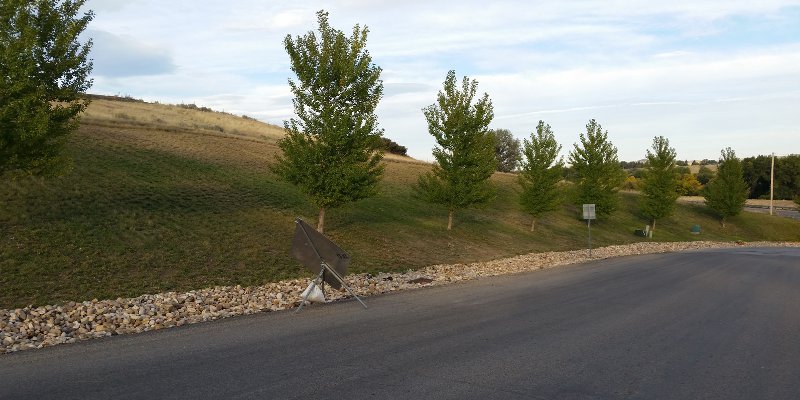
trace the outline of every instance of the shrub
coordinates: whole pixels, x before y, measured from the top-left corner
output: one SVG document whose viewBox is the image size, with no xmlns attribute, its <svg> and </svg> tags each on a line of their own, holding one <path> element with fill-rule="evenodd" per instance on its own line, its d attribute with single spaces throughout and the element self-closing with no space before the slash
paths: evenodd
<svg viewBox="0 0 800 400">
<path fill-rule="evenodd" d="M 635 176 L 631 175 L 627 177 L 623 183 L 622 188 L 628 190 L 638 190 L 639 188 L 639 184 L 638 180 Z"/>
<path fill-rule="evenodd" d="M 403 156 L 407 156 L 407 148 L 395 142 L 388 138 L 384 137 L 380 137 L 378 143 L 376 147 L 389 153 Z"/>
<path fill-rule="evenodd" d="M 680 176 L 678 187 L 678 194 L 685 196 L 698 196 L 702 190 L 703 186 L 692 173 L 685 173 Z"/>
</svg>

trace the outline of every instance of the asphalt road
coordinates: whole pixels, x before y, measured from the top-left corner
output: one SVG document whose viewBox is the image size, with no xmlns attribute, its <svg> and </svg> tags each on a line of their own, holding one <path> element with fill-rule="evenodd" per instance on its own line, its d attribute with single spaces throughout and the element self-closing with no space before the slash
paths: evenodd
<svg viewBox="0 0 800 400">
<path fill-rule="evenodd" d="M 800 210 L 796 209 L 782 208 L 773 208 L 773 214 L 779 216 L 800 220 Z M 746 211 L 760 213 L 765 214 L 769 214 L 769 207 L 751 207 L 745 206 L 744 210 Z"/>
<path fill-rule="evenodd" d="M 128 336 L 121 336 L 0 356 L 0 399 L 314 399 L 618 399 L 800 399 L 800 249 L 752 249 L 742 248 L 608 259 L 575 266 L 369 298 L 367 311 L 354 301 L 308 308 L 298 315 L 287 312 L 269 313 Z"/>
</svg>

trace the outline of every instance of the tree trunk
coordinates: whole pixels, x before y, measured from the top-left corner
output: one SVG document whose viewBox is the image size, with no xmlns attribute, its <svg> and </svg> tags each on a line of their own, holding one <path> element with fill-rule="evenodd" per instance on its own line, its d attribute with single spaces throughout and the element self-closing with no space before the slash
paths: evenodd
<svg viewBox="0 0 800 400">
<path fill-rule="evenodd" d="M 724 230 L 725 227 L 725 217 L 722 217 L 721 220 L 721 225 Z"/>
<path fill-rule="evenodd" d="M 325 208 L 321 206 L 319 213 L 319 215 L 317 229 L 320 233 L 324 233 L 324 228 L 325 212 Z"/>
<path fill-rule="evenodd" d="M 449 232 L 452 228 L 453 217 L 454 211 L 450 209 L 448 219 L 448 224 L 447 229 Z"/>
<path fill-rule="evenodd" d="M 536 225 L 536 218 L 533 218 L 532 221 L 530 229 L 531 232 L 535 231 Z"/>
<path fill-rule="evenodd" d="M 655 218 L 652 220 L 651 231 L 654 231 L 656 223 L 656 219 Z"/>
</svg>

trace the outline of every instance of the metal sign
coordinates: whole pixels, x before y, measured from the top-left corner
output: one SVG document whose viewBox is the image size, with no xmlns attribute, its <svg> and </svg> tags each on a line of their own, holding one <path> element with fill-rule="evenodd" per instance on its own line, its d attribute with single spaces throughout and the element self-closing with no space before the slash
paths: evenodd
<svg viewBox="0 0 800 400">
<path fill-rule="evenodd" d="M 583 204 L 583 219 L 587 220 L 591 220 L 596 219 L 595 204 Z"/>
<path fill-rule="evenodd" d="M 337 273 L 341 277 L 346 275 L 350 259 L 349 255 L 342 249 L 338 246 L 305 222 L 298 218 L 296 221 L 296 227 L 291 252 L 292 256 L 309 269 L 315 274 L 319 274 L 322 270 L 322 261 Z M 341 282 L 329 273 L 323 273 L 323 280 L 335 289 L 341 289 Z"/>
<path fill-rule="evenodd" d="M 366 309 L 366 305 L 344 281 L 343 277 L 345 276 L 350 259 L 349 255 L 338 246 L 299 218 L 297 218 L 295 232 L 291 252 L 294 257 L 317 275 L 311 282 L 307 289 L 301 294 L 302 300 L 295 313 L 300 312 L 305 304 L 311 297 L 315 300 L 324 302 L 324 283 L 326 282 L 332 287 L 338 289 L 343 287 Z"/>
</svg>

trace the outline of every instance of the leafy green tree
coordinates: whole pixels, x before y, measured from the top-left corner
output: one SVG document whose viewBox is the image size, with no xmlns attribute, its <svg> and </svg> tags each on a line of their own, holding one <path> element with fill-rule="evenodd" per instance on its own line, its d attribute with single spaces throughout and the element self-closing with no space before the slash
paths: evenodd
<svg viewBox="0 0 800 400">
<path fill-rule="evenodd" d="M 791 155 L 780 157 L 776 157 L 775 162 L 775 185 L 774 196 L 778 199 L 793 199 L 800 194 L 800 155 L 796 154 L 789 154 Z"/>
<path fill-rule="evenodd" d="M 407 156 L 407 147 L 401 145 L 386 137 L 381 137 L 379 141 L 376 146 L 378 148 L 384 151 L 389 153 L 403 156 Z"/>
<path fill-rule="evenodd" d="M 707 184 L 714 176 L 714 171 L 713 171 L 705 165 L 701 165 L 696 176 L 698 182 L 703 185 Z"/>
<path fill-rule="evenodd" d="M 584 204 L 595 204 L 597 217 L 607 216 L 617 209 L 619 201 L 618 192 L 625 178 L 625 174 L 620 165 L 617 154 L 617 148 L 608 140 L 607 131 L 603 131 L 601 126 L 593 118 L 586 126 L 586 135 L 580 134 L 581 147 L 576 143 L 569 155 L 569 162 L 574 170 L 575 184 L 575 203 L 579 205 Z"/>
<path fill-rule="evenodd" d="M 61 151 L 69 134 L 77 128 L 80 114 L 88 104 L 88 100 L 80 96 L 93 84 L 88 77 L 93 65 L 87 58 L 92 44 L 91 39 L 81 44 L 79 37 L 93 17 L 92 11 L 77 15 L 85 0 L 3 0 L 0 4 L 0 175 L 7 173 L 50 175 L 63 171 L 68 162 Z"/>
<path fill-rule="evenodd" d="M 521 159 L 520 152 L 521 145 L 519 140 L 515 138 L 509 130 L 505 129 L 496 129 L 490 131 L 494 135 L 495 143 L 495 152 L 497 160 L 497 171 L 504 172 L 511 172 L 517 169 Z"/>
<path fill-rule="evenodd" d="M 646 157 L 647 161 L 643 182 L 641 184 L 641 201 L 640 205 L 643 213 L 652 220 L 652 228 L 655 229 L 656 220 L 670 216 L 674 210 L 674 204 L 678 197 L 678 175 L 676 169 L 676 151 L 669 146 L 669 140 L 661 136 L 653 138 L 652 151 L 648 149 Z"/>
<path fill-rule="evenodd" d="M 734 151 L 730 148 L 726 148 L 721 153 L 722 158 L 719 165 L 716 177 L 709 182 L 705 187 L 704 194 L 706 205 L 714 211 L 721 217 L 721 222 L 724 229 L 726 218 L 737 215 L 743 210 L 749 189 L 743 177 L 743 169 L 741 161 L 737 158 Z"/>
<path fill-rule="evenodd" d="M 769 197 L 770 189 L 770 176 L 772 160 L 771 156 L 761 155 L 754 157 L 747 157 L 742 159 L 743 175 L 745 181 L 750 189 L 748 194 L 748 198 L 754 198 Z M 776 161 L 776 167 L 780 164 Z"/>
<path fill-rule="evenodd" d="M 544 213 L 556 210 L 561 203 L 562 198 L 558 185 L 561 180 L 564 166 L 562 160 L 557 157 L 562 148 L 557 142 L 550 126 L 540 119 L 535 132 L 531 133 L 530 140 L 524 139 L 523 158 L 518 181 L 522 189 L 520 200 L 523 209 L 532 216 L 531 231 L 535 230 L 536 222 Z"/>
<path fill-rule="evenodd" d="M 488 181 L 496 168 L 497 162 L 495 155 L 493 135 L 487 129 L 493 117 L 493 107 L 488 95 L 484 93 L 483 97 L 473 103 L 477 90 L 477 81 L 468 79 L 465 75 L 462 81 L 461 90 L 458 89 L 455 72 L 451 70 L 447 74 L 443 90 L 438 93 L 437 102 L 423 109 L 429 132 L 435 139 L 437 143 L 432 152 L 436 162 L 431 171 L 421 176 L 414 187 L 417 194 L 427 201 L 445 206 L 448 210 L 448 230 L 452 230 L 453 214 L 457 210 L 476 205 L 484 204 L 494 197 L 496 191 Z"/>
<path fill-rule="evenodd" d="M 288 80 L 291 90 L 295 97 L 293 101 L 296 117 L 284 122 L 286 136 L 277 143 L 283 152 L 272 168 L 281 178 L 297 186 L 308 195 L 319 209 L 318 230 L 323 233 L 326 210 L 375 195 L 384 168 L 380 162 L 384 153 L 377 150 L 382 132 L 377 126 L 377 118 L 374 111 L 382 95 L 383 85 L 380 78 L 381 69 L 373 63 L 366 46 L 368 29 L 355 26 L 350 37 L 328 25 L 328 12 L 318 11 L 319 37 L 312 31 L 292 39 L 291 34 L 285 37 L 284 44 L 291 61 L 291 68 L 299 81 Z"/>
<path fill-rule="evenodd" d="M 774 198 L 779 199 L 792 199 L 795 195 L 800 194 L 800 155 L 792 154 L 792 155 L 775 157 L 774 164 Z M 770 184 L 772 165 L 772 155 L 760 155 L 753 157 L 748 157 L 741 160 L 743 167 L 744 180 L 748 185 L 750 189 L 748 198 L 769 198 L 771 189 Z"/>
</svg>

